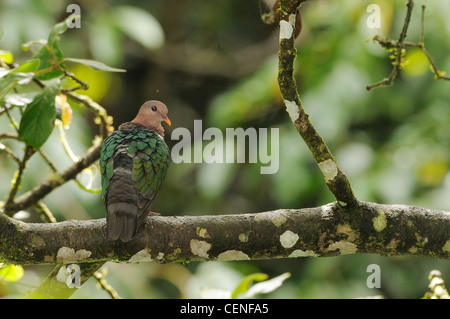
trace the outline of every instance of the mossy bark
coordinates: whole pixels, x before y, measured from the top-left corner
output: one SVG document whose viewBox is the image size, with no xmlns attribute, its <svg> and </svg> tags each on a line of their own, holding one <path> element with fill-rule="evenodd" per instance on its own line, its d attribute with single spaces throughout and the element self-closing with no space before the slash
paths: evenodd
<svg viewBox="0 0 450 319">
<path fill-rule="evenodd" d="M 326 184 L 344 210 L 350 207 L 358 206 L 358 202 L 354 195 L 349 181 L 347 177 L 339 168 L 330 151 L 325 142 L 313 126 L 303 106 L 297 90 L 296 82 L 294 76 L 294 62 L 297 55 L 297 51 L 295 47 L 295 22 L 290 22 L 290 17 L 295 15 L 297 8 L 303 1 L 281 0 L 279 9 L 280 17 L 280 44 L 279 48 L 278 81 L 282 97 L 291 116 L 292 121 L 298 132 L 310 150 L 316 162 L 324 175 Z M 330 176 L 324 168 L 330 168 L 330 172 L 335 172 Z M 287 32 L 282 29 L 282 23 L 285 23 Z"/>
<path fill-rule="evenodd" d="M 334 203 L 314 208 L 300 209 L 284 209 L 254 214 L 168 217 L 150 216 L 136 238 L 130 242 L 110 241 L 104 235 L 105 220 L 69 221 L 52 224 L 26 224 L 0 214 L 0 262 L 25 265 L 34 264 L 56 264 L 112 262 L 145 262 L 152 261 L 160 263 L 199 261 L 249 260 L 258 259 L 289 258 L 306 256 L 323 257 L 357 253 L 370 253 L 384 255 L 404 255 L 423 256 L 448 259 L 450 255 L 450 213 L 403 205 L 385 205 L 362 202 L 351 210 L 351 214 L 359 216 L 359 219 L 349 219 L 348 213 L 343 213 L 339 205 Z"/>
</svg>

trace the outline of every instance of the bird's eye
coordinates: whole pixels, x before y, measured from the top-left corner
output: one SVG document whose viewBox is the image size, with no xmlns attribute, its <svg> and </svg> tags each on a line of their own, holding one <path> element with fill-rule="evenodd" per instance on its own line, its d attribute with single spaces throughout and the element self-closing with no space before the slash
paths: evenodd
<svg viewBox="0 0 450 319">
<path fill-rule="evenodd" d="M 157 109 L 158 108 L 154 105 L 151 107 L 152 111 L 156 111 Z"/>
</svg>

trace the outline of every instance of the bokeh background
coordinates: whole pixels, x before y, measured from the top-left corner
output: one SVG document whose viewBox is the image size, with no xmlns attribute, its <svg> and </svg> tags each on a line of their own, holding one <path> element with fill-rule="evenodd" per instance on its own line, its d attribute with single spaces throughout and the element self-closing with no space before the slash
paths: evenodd
<svg viewBox="0 0 450 319">
<path fill-rule="evenodd" d="M 178 127 L 193 129 L 194 119 L 203 119 L 203 127 L 279 128 L 280 138 L 278 144 L 280 161 L 278 173 L 271 175 L 260 175 L 260 164 L 226 164 L 184 163 L 172 165 L 153 209 L 165 215 L 237 214 L 259 212 L 280 208 L 298 208 L 322 205 L 334 201 L 307 148 L 296 132 L 282 104 L 276 78 L 277 72 L 278 28 L 262 22 L 261 15 L 268 11 L 265 1 L 211 0 L 167 1 L 61 1 L 1 0 L 0 5 L 0 49 L 12 51 L 16 63 L 30 59 L 30 53 L 21 50 L 21 44 L 31 40 L 45 39 L 53 25 L 67 18 L 66 7 L 75 2 L 81 7 L 81 28 L 68 30 L 61 38 L 60 46 L 66 56 L 99 60 L 111 66 L 126 69 L 127 73 L 106 73 L 75 64 L 70 71 L 89 83 L 90 89 L 84 92 L 104 107 L 114 118 L 114 127 L 133 118 L 142 103 L 150 99 L 160 99 L 168 105 L 172 127 L 166 127 L 166 140 L 171 148 L 177 141 L 170 139 L 172 130 Z M 392 67 L 388 53 L 370 40 L 376 34 L 394 39 L 398 38 L 406 13 L 405 0 L 336 0 L 309 1 L 301 7 L 303 27 L 297 42 L 296 78 L 302 100 L 314 124 L 334 154 L 342 170 L 349 176 L 358 199 L 383 203 L 403 203 L 444 210 L 450 210 L 450 82 L 434 79 L 428 61 L 418 49 L 408 48 L 406 54 L 408 64 L 400 72 L 393 86 L 366 91 L 365 87 L 388 76 Z M 358 254 L 331 258 L 305 258 L 240 262 L 218 262 L 179 264 L 106 264 L 108 281 L 123 298 L 186 298 L 206 296 L 212 290 L 233 290 L 244 276 L 257 272 L 267 273 L 271 278 L 290 271 L 291 275 L 280 288 L 261 298 L 352 298 L 381 295 L 387 298 L 421 298 L 427 289 L 429 270 L 439 269 L 448 283 L 450 279 L 449 262 L 432 258 L 390 257 Z M 104 210 L 100 195 L 85 192 L 72 181 L 53 192 L 44 200 L 58 220 L 103 218 Z M 428 1 L 425 22 L 425 46 L 440 69 L 450 71 L 450 1 Z M 73 105 L 73 121 L 66 133 L 73 151 L 81 156 L 97 131 L 91 116 Z M 0 283 L 9 296 L 20 297 L 35 287 L 52 270 L 50 266 L 25 267 L 25 276 L 16 283 Z M 48 178 L 51 174 L 41 159 L 34 157 L 30 162 L 21 193 Z M 15 167 L 10 159 L 0 152 L 0 200 L 6 199 Z M 43 149 L 56 161 L 59 169 L 71 164 L 59 141 L 57 132 L 53 132 Z M 97 288 L 95 279 L 91 279 L 72 297 L 77 298 L 108 298 L 106 292 Z M 417 1 L 408 35 L 408 41 L 419 42 L 421 30 L 420 16 L 422 1 Z M 381 289 L 370 289 L 366 286 L 367 266 L 374 263 L 381 266 Z M 381 29 L 371 29 L 366 25 L 368 4 L 378 4 L 381 9 Z M 2 131 L 12 130 L 4 116 L 0 121 Z M 12 142 L 11 148 L 21 148 Z"/>
</svg>

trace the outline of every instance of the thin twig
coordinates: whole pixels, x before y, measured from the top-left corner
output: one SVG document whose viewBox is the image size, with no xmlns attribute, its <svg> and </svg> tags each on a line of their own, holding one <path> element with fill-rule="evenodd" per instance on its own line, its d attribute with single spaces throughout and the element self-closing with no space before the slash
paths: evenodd
<svg viewBox="0 0 450 319">
<path fill-rule="evenodd" d="M 420 44 L 409 42 L 405 42 L 405 46 L 409 46 L 418 48 L 424 53 L 428 60 L 432 68 L 433 74 L 434 74 L 436 79 L 450 80 L 450 77 L 445 75 L 444 72 L 439 70 L 436 64 L 433 60 L 424 46 L 423 43 L 418 43 Z"/>
<path fill-rule="evenodd" d="M 63 68 L 58 64 L 57 65 L 57 69 L 62 72 L 63 72 L 66 77 L 69 77 L 79 84 L 79 86 L 71 89 L 66 89 L 63 91 L 68 92 L 78 90 L 80 89 L 87 90 L 89 89 L 89 86 L 87 82 L 79 79 L 72 73 Z"/>
<path fill-rule="evenodd" d="M 42 150 L 43 149 L 39 149 L 38 152 L 43 159 L 54 173 L 57 172 L 57 169 L 55 165 L 50 159 Z"/>
<path fill-rule="evenodd" d="M 9 210 L 11 206 L 13 206 L 15 196 L 21 184 L 22 179 L 24 171 L 28 162 L 28 161 L 35 152 L 31 146 L 27 146 L 25 150 L 24 155 L 21 161 L 20 161 L 18 169 L 12 182 L 12 187 L 7 200 L 5 204 L 5 211 Z"/>
<path fill-rule="evenodd" d="M 98 270 L 100 271 L 96 271 L 93 276 L 97 279 L 99 286 L 104 290 L 110 295 L 112 299 L 121 299 L 120 295 L 117 292 L 107 281 L 105 277 L 105 275 L 102 270 Z"/>
<path fill-rule="evenodd" d="M 425 14 L 426 4 L 426 0 L 424 0 L 424 2 L 422 6 L 421 19 L 421 31 L 420 44 L 424 45 L 424 39 L 425 21 Z"/>
<path fill-rule="evenodd" d="M 33 82 L 37 84 L 41 89 L 45 88 L 45 86 L 41 81 L 34 77 L 33 80 Z"/>
<path fill-rule="evenodd" d="M 0 139 L 11 139 L 20 140 L 19 136 L 7 133 L 3 133 L 1 134 L 0 135 Z"/>
<path fill-rule="evenodd" d="M 4 144 L 2 143 L 0 143 L 0 150 L 2 150 L 3 151 L 17 163 L 20 165 L 21 161 L 20 158 L 17 157 L 11 149 Z"/>
<path fill-rule="evenodd" d="M 100 136 L 102 140 L 107 137 L 109 133 L 113 132 L 112 121 L 112 117 L 108 116 L 104 108 L 94 101 L 87 96 L 81 95 L 74 92 L 67 92 L 66 95 L 71 99 L 77 102 L 82 104 L 89 110 L 96 114 L 98 119 L 99 119 L 100 123 L 98 123 L 100 126 Z"/>
<path fill-rule="evenodd" d="M 11 115 L 8 108 L 6 108 L 5 106 L 4 111 L 6 114 L 11 124 L 17 133 L 18 135 L 19 133 L 19 128 L 17 123 L 13 117 Z"/>
<path fill-rule="evenodd" d="M 8 109 L 12 108 L 10 105 L 9 107 L 5 105 L 1 111 L 0 109 L 0 115 L 1 115 L 6 112 L 7 112 Z"/>
<path fill-rule="evenodd" d="M 394 80 L 396 75 L 401 67 L 401 61 L 403 53 L 403 48 L 406 46 L 418 48 L 425 54 L 432 68 L 432 71 L 436 79 L 446 80 L 450 81 L 450 77 L 445 75 L 445 71 L 440 71 L 428 52 L 425 47 L 424 39 L 425 35 L 425 20 L 426 0 L 425 0 L 422 6 L 421 19 L 421 31 L 420 42 L 416 43 L 405 41 L 407 29 L 410 21 L 410 18 L 413 5 L 413 1 L 408 1 L 408 10 L 407 14 L 400 38 L 398 41 L 394 40 L 384 39 L 377 35 L 373 39 L 374 41 L 379 43 L 384 49 L 389 50 L 396 49 L 396 60 L 394 63 L 394 68 L 389 77 L 375 84 L 366 86 L 367 90 L 370 90 L 376 87 L 384 85 L 390 85 Z"/>
<path fill-rule="evenodd" d="M 2 143 L 0 143 L 0 150 L 2 150 L 15 161 L 20 165 L 21 160 L 20 159 L 20 158 L 16 156 L 14 152 L 6 145 Z M 1 134 L 0 135 L 0 139 L 9 139 L 20 140 L 19 136 L 7 133 L 3 133 Z"/>
<path fill-rule="evenodd" d="M 56 223 L 57 221 L 56 219 L 48 207 L 42 201 L 38 201 L 36 205 L 35 206 L 36 209 L 40 214 L 44 221 L 44 222 L 49 223 Z"/>
<path fill-rule="evenodd" d="M 412 11 L 414 6 L 414 0 L 408 0 L 407 7 L 407 11 L 404 24 L 399 39 L 396 43 L 396 48 L 395 46 L 396 54 L 396 58 L 393 63 L 394 67 L 390 74 L 388 78 L 386 78 L 379 82 L 365 87 L 369 91 L 374 88 L 381 86 L 391 85 L 398 73 L 402 65 L 403 52 L 404 46 L 404 42 L 406 38 L 408 29 L 410 23 Z"/>
<path fill-rule="evenodd" d="M 89 166 L 97 160 L 98 160 L 100 154 L 101 144 L 96 144 L 91 147 L 79 161 L 74 163 L 70 167 L 63 171 L 59 171 L 45 182 L 22 195 L 18 197 L 16 201 L 9 204 L 9 206 L 5 206 L 5 212 L 8 216 L 12 216 L 16 211 L 23 210 L 33 205 L 43 198 L 56 188 L 73 179 L 84 169 Z"/>
</svg>

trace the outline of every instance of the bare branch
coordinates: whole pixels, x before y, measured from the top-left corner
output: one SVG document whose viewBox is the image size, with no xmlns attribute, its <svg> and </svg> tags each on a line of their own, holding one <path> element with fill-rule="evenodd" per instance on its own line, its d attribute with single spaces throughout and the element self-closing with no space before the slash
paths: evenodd
<svg viewBox="0 0 450 319">
<path fill-rule="evenodd" d="M 14 176 L 12 183 L 12 185 L 8 198 L 5 204 L 5 211 L 7 211 L 9 216 L 13 216 L 11 214 L 12 212 L 11 207 L 14 206 L 14 201 L 16 194 L 20 187 L 23 175 L 24 172 L 27 165 L 28 161 L 35 152 L 31 146 L 27 146 L 26 145 L 24 154 L 22 160 L 20 161 L 18 169 Z"/>
<path fill-rule="evenodd" d="M 408 0 L 407 7 L 407 11 L 404 24 L 399 39 L 396 43 L 395 49 L 396 51 L 396 57 L 393 63 L 394 67 L 390 74 L 388 78 L 386 78 L 379 82 L 366 87 L 368 91 L 374 88 L 381 86 L 391 85 L 393 82 L 401 67 L 402 63 L 404 46 L 404 42 L 406 38 L 408 29 L 410 23 L 412 11 L 414 6 L 414 0 Z"/>
<path fill-rule="evenodd" d="M 19 165 L 21 164 L 21 159 L 17 157 L 11 149 L 4 144 L 2 143 L 0 143 L 0 150 L 3 151 L 10 157 Z"/>
<path fill-rule="evenodd" d="M 445 75 L 445 72 L 439 70 L 437 66 L 425 48 L 424 40 L 425 18 L 426 0 L 422 6 L 421 19 L 421 32 L 420 43 L 414 43 L 406 41 L 407 32 L 411 18 L 412 11 L 414 6 L 414 0 L 408 0 L 407 7 L 407 12 L 401 34 L 399 40 L 397 41 L 387 39 L 383 39 L 377 35 L 373 38 L 373 41 L 377 42 L 384 48 L 388 50 L 395 50 L 395 60 L 393 63 L 394 67 L 389 77 L 377 83 L 367 86 L 366 89 L 370 91 L 372 89 L 380 86 L 391 85 L 402 66 L 402 61 L 404 54 L 404 47 L 409 46 L 419 48 L 426 56 L 431 66 L 436 79 L 450 80 L 450 77 Z"/>
<path fill-rule="evenodd" d="M 74 179 L 81 171 L 92 164 L 98 159 L 100 154 L 101 144 L 97 144 L 92 146 L 83 157 L 82 156 L 78 162 L 76 162 L 64 171 L 56 173 L 48 180 L 40 185 L 20 196 L 16 200 L 5 207 L 5 213 L 11 216 L 16 212 L 20 210 L 23 210 L 33 205 L 43 198 L 53 190 L 70 180 Z"/>
</svg>

